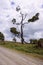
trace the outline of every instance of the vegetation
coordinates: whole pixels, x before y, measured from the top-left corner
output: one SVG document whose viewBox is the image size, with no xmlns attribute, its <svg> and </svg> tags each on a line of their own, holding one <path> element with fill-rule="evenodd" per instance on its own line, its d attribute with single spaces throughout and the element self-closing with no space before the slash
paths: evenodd
<svg viewBox="0 0 43 65">
<path fill-rule="evenodd" d="M 16 36 L 18 33 L 18 36 L 20 32 L 17 31 L 16 28 L 12 27 L 11 29 L 10 27 L 10 31 L 14 34 L 14 32 Z"/>
<path fill-rule="evenodd" d="M 4 41 L 4 36 L 0 31 L 0 41 Z"/>
<path fill-rule="evenodd" d="M 38 15 L 39 17 L 39 13 L 36 13 L 36 15 L 32 17 L 32 18 L 27 21 L 29 22 L 33 22 L 39 19 Z"/>
<path fill-rule="evenodd" d="M 43 38 L 42 38 L 38 40 L 36 39 L 30 39 L 30 43 L 35 44 L 37 44 L 38 47 L 43 47 Z"/>
<path fill-rule="evenodd" d="M 17 39 L 13 38 L 13 41 L 16 42 L 16 40 Z"/>
<path fill-rule="evenodd" d="M 43 57 L 43 48 L 37 47 L 36 48 L 36 44 L 23 44 L 23 45 L 20 43 L 8 42 L 0 42 L 0 45 L 11 49 L 20 51 L 21 53 L 21 51 L 29 54 L 34 54 L 35 56 L 35 54 L 41 57 Z"/>
<path fill-rule="evenodd" d="M 28 22 L 23 23 L 23 22 L 28 14 L 26 12 L 25 14 L 21 12 L 21 8 L 18 6 L 17 8 L 16 6 L 16 11 L 19 12 L 20 12 L 21 19 L 20 23 L 16 23 L 16 19 L 14 17 L 12 21 L 14 23 L 12 24 L 21 25 L 21 34 L 20 32 L 21 38 L 21 43 L 23 44 L 24 43 L 23 30 L 23 26 L 28 23 L 30 22 L 34 22 L 39 19 L 39 13 L 35 13 L 37 14 L 35 15 L 30 19 L 29 18 Z M 17 33 L 16 28 L 12 28 L 14 29 L 10 28 L 12 29 L 11 32 L 15 33 L 13 34 L 18 34 L 18 31 Z"/>
<path fill-rule="evenodd" d="M 37 39 L 30 39 L 30 43 L 36 44 L 37 43 Z"/>
</svg>

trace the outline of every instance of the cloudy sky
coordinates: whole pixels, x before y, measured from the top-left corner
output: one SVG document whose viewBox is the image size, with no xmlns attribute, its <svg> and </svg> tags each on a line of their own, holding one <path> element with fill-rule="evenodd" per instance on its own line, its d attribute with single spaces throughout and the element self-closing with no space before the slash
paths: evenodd
<svg viewBox="0 0 43 65">
<path fill-rule="evenodd" d="M 43 0 L 0 0 L 0 32 L 2 32 L 5 36 L 5 40 L 12 40 L 13 36 L 10 31 L 10 29 L 13 25 L 14 27 L 15 25 L 14 26 L 11 21 L 14 17 L 15 18 L 17 19 L 17 23 L 18 21 L 19 23 L 21 18 L 18 12 L 16 12 L 16 7 L 19 5 L 21 9 L 21 10 L 25 15 L 25 13 L 28 14 L 25 20 L 24 21 L 24 22 L 28 22 L 26 21 L 38 12 L 40 13 L 39 18 L 39 20 L 33 23 L 29 23 L 28 25 L 25 25 L 23 29 L 24 29 L 24 37 L 27 41 L 31 38 L 35 38 L 40 39 L 38 38 L 43 38 Z M 17 26 L 15 27 L 19 27 L 18 28 L 20 31 L 20 27 Z"/>
</svg>

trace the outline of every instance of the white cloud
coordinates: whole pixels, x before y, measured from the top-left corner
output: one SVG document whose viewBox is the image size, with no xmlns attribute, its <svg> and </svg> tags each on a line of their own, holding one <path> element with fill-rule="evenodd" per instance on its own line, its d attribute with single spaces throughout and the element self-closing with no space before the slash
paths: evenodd
<svg viewBox="0 0 43 65">
<path fill-rule="evenodd" d="M 35 32 L 34 37 L 34 38 L 38 39 L 43 38 L 43 32 Z"/>
</svg>

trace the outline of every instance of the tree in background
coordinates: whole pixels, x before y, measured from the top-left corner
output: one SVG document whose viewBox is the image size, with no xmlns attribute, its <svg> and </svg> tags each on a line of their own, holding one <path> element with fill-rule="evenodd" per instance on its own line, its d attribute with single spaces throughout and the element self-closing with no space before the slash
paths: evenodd
<svg viewBox="0 0 43 65">
<path fill-rule="evenodd" d="M 0 41 L 4 41 L 4 36 L 0 31 Z"/>
<path fill-rule="evenodd" d="M 38 40 L 36 39 L 30 39 L 30 43 L 35 44 L 37 44 Z"/>
<path fill-rule="evenodd" d="M 20 32 L 17 31 L 16 28 L 12 27 L 11 29 L 10 27 L 10 32 L 12 32 L 14 34 L 16 34 L 14 35 L 18 37 L 20 33 Z M 13 41 L 16 42 L 16 38 L 14 36 Z"/>
<path fill-rule="evenodd" d="M 13 41 L 16 42 L 16 38 L 14 36 Z"/>
<path fill-rule="evenodd" d="M 17 13 L 18 11 L 21 16 L 21 20 L 20 23 L 16 23 L 16 19 L 14 17 L 12 21 L 14 23 L 12 24 L 21 25 L 21 29 L 20 27 L 21 31 L 19 34 L 21 35 L 21 43 L 23 44 L 24 43 L 23 32 L 23 27 L 24 25 L 29 23 L 30 22 L 34 22 L 39 19 L 38 15 L 39 17 L 39 13 L 35 13 L 37 14 L 35 15 L 30 19 L 29 18 L 28 22 L 23 23 L 23 22 L 26 18 L 28 14 L 26 12 L 25 14 L 21 12 L 21 9 L 18 5 L 16 8 Z M 15 35 L 18 34 L 17 30 L 16 29 L 13 31 L 11 32 L 15 34 Z"/>
<path fill-rule="evenodd" d="M 43 47 L 43 38 L 41 38 L 39 39 L 37 45 L 38 43 L 38 47 Z"/>
</svg>

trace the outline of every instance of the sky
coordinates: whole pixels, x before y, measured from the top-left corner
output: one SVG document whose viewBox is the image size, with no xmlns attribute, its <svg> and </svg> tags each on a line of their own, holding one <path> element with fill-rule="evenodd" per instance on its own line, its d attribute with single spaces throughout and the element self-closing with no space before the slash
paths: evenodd
<svg viewBox="0 0 43 65">
<path fill-rule="evenodd" d="M 16 30 L 20 30 L 20 26 L 17 26 L 15 25 L 10 21 L 14 18 L 16 18 L 17 22 L 20 22 L 21 18 L 19 12 L 16 11 L 16 7 L 19 6 L 20 6 L 22 14 L 23 13 L 24 14 L 28 14 L 25 20 L 23 21 L 26 22 L 27 22 L 29 18 L 30 18 L 37 13 L 40 13 L 39 18 L 39 20 L 33 23 L 24 24 L 26 25 L 23 27 L 24 35 L 25 40 L 28 41 L 30 39 L 36 39 L 43 38 L 43 0 L 0 0 L 0 32 L 2 32 L 4 34 L 5 38 L 5 40 L 12 40 L 14 36 L 10 31 L 10 28 L 13 27 L 13 26 L 19 28 Z M 18 37 L 17 42 L 19 40 L 20 41 Z"/>
</svg>

